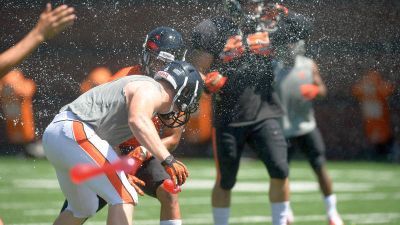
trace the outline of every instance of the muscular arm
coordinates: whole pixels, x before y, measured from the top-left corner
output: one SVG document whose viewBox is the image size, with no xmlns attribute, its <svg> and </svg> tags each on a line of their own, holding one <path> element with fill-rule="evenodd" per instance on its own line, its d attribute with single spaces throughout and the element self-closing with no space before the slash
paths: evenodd
<svg viewBox="0 0 400 225">
<path fill-rule="evenodd" d="M 154 112 L 162 106 L 162 92 L 155 87 L 152 83 L 144 81 L 145 82 L 132 82 L 125 87 L 125 91 L 128 107 L 128 122 L 133 134 L 140 144 L 150 151 L 156 158 L 162 161 L 170 154 L 160 138 L 152 120 Z"/>
<path fill-rule="evenodd" d="M 167 128 L 163 130 L 162 140 L 161 138 L 161 140 L 164 145 L 170 152 L 174 151 L 177 147 L 181 138 L 182 132 L 183 132 L 183 128 L 181 127 L 177 127 L 179 128 Z"/>
<path fill-rule="evenodd" d="M 6 74 L 10 69 L 20 63 L 29 55 L 44 41 L 51 38 L 56 35 L 67 27 L 73 24 L 74 19 L 75 21 L 74 9 L 65 5 L 63 5 L 53 10 L 51 9 L 51 5 L 47 4 L 46 10 L 42 13 L 38 22 L 36 26 L 20 41 L 18 43 L 1 54 L 0 55 L 0 78 Z"/>
<path fill-rule="evenodd" d="M 313 72 L 313 76 L 314 84 L 318 86 L 319 91 L 317 96 L 320 97 L 325 97 L 327 94 L 327 90 L 326 86 L 323 81 L 320 75 L 318 67 L 316 63 L 314 61 L 312 66 Z"/>
</svg>

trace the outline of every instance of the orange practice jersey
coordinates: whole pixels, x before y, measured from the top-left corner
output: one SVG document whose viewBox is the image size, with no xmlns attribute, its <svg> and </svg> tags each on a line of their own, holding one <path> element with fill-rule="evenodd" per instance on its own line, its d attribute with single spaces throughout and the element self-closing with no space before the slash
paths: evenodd
<svg viewBox="0 0 400 225">
<path fill-rule="evenodd" d="M 91 71 L 86 79 L 81 83 L 80 89 L 81 93 L 83 93 L 89 90 L 94 87 L 108 82 L 110 79 L 112 75 L 111 71 L 107 68 L 103 67 L 97 67 Z"/>
<path fill-rule="evenodd" d="M 32 102 L 32 98 L 36 90 L 36 85 L 34 81 L 29 79 L 25 79 L 24 75 L 19 70 L 14 70 L 10 72 L 0 80 L 0 88 L 1 106 L 5 115 L 7 134 L 10 142 L 12 143 L 21 144 L 33 141 L 35 137 L 35 129 Z"/>
<path fill-rule="evenodd" d="M 361 103 L 364 123 L 364 127 L 365 131 L 367 137 L 370 142 L 375 144 L 384 143 L 392 137 L 392 131 L 391 127 L 389 106 L 388 102 L 388 98 L 394 90 L 394 86 L 391 84 L 383 80 L 380 74 L 376 71 L 369 71 L 367 75 L 358 83 L 353 87 L 353 94 Z"/>
</svg>

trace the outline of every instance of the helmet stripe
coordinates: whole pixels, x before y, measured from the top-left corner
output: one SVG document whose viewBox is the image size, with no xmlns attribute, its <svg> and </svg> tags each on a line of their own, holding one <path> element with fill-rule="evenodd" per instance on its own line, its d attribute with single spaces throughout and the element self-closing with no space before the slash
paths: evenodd
<svg viewBox="0 0 400 225">
<path fill-rule="evenodd" d="M 170 108 L 170 112 L 174 111 L 173 110 L 174 105 L 176 101 L 181 94 L 182 91 L 186 86 L 188 79 L 188 77 L 185 77 L 184 83 L 182 85 L 179 89 L 175 96 L 174 97 Z"/>
<path fill-rule="evenodd" d="M 193 103 L 197 96 L 198 87 L 199 85 L 199 81 L 196 81 L 196 86 L 194 92 L 194 93 L 189 104 L 190 105 Z"/>
</svg>

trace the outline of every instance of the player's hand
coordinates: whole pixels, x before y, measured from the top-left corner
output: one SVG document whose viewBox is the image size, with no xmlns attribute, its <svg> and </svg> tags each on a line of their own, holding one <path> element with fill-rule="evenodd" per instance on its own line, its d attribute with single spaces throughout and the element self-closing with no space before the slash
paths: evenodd
<svg viewBox="0 0 400 225">
<path fill-rule="evenodd" d="M 144 191 L 137 185 L 144 186 L 145 186 L 145 182 L 135 176 L 130 174 L 126 174 L 129 182 L 130 183 L 133 188 L 134 186 L 134 188 L 139 195 L 143 196 L 144 195 Z"/>
<path fill-rule="evenodd" d="M 238 35 L 234 36 L 231 36 L 227 41 L 224 47 L 223 51 L 220 55 L 220 59 L 225 63 L 229 62 L 237 58 L 241 57 L 245 50 L 245 46 L 243 44 L 242 40 L 242 36 Z"/>
<path fill-rule="evenodd" d="M 248 35 L 246 40 L 250 50 L 252 53 L 262 55 L 266 55 L 264 56 L 270 55 L 271 51 L 271 48 L 269 36 L 268 32 L 256 32 L 256 33 Z"/>
<path fill-rule="evenodd" d="M 138 146 L 140 147 L 137 147 L 133 150 L 128 153 L 127 156 L 133 158 L 137 159 L 141 163 L 142 163 L 147 160 L 151 158 L 152 155 L 151 155 L 150 151 L 149 151 L 145 148 L 142 146 Z"/>
<path fill-rule="evenodd" d="M 169 175 L 171 177 L 172 181 L 176 182 L 177 185 L 180 186 L 184 183 L 185 183 L 186 179 L 189 175 L 189 173 L 186 166 L 181 162 L 177 160 L 171 155 L 170 155 L 161 163 L 163 166 L 165 170 Z"/>
<path fill-rule="evenodd" d="M 40 16 L 40 18 L 34 30 L 38 31 L 38 34 L 43 41 L 50 39 L 65 29 L 73 24 L 77 16 L 74 13 L 74 8 L 66 5 L 62 5 L 52 10 L 52 7 L 50 3 L 48 3 L 45 10 Z"/>
<path fill-rule="evenodd" d="M 319 87 L 317 85 L 313 84 L 304 84 L 300 86 L 300 90 L 301 94 L 304 98 L 308 100 L 312 100 L 315 99 L 319 92 Z"/>
<path fill-rule="evenodd" d="M 222 75 L 217 71 L 214 71 L 207 74 L 206 73 L 205 82 L 206 91 L 210 93 L 215 93 L 219 91 L 225 84 L 228 78 Z"/>
</svg>

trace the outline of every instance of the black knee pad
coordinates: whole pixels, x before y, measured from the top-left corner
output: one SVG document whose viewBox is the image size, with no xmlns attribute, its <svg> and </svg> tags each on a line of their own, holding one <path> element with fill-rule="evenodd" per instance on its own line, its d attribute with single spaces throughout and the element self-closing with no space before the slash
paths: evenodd
<svg viewBox="0 0 400 225">
<path fill-rule="evenodd" d="M 220 187 L 225 190 L 231 190 L 234 186 L 236 182 L 236 178 L 229 177 L 227 178 L 222 178 L 220 182 Z"/>
<path fill-rule="evenodd" d="M 326 160 L 324 156 L 322 155 L 318 155 L 320 156 L 313 157 L 309 159 L 310 164 L 312 168 L 316 171 L 319 171 L 324 164 L 325 164 Z"/>
<path fill-rule="evenodd" d="M 145 186 L 138 185 L 146 194 L 152 197 L 157 198 L 157 188 L 162 184 L 165 179 L 169 179 L 169 176 L 165 171 L 161 164 L 157 159 L 153 158 L 151 158 L 143 163 L 142 167 L 137 171 L 136 176 L 140 179 L 145 182 Z"/>
<path fill-rule="evenodd" d="M 273 163 L 269 163 L 271 164 L 267 165 L 268 171 L 271 178 L 280 179 L 284 179 L 288 177 L 289 173 L 289 168 L 288 163 L 286 160 L 286 159 L 279 162 Z"/>
</svg>

